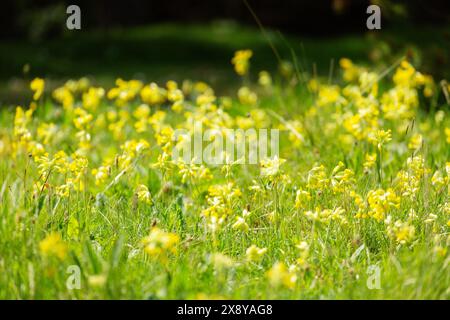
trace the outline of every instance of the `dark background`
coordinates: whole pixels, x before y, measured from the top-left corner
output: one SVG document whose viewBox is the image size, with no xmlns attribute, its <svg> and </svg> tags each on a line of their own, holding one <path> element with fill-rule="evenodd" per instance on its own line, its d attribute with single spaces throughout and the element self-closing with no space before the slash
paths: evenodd
<svg viewBox="0 0 450 320">
<path fill-rule="evenodd" d="M 247 25 L 254 25 L 255 21 L 243 0 L 179 0 L 151 1 L 137 0 L 115 1 L 102 0 L 88 1 L 15 0 L 2 2 L 2 10 L 0 14 L 0 37 L 5 38 L 27 37 L 31 39 L 38 39 L 58 36 L 64 31 L 60 22 L 66 16 L 65 9 L 69 4 L 78 4 L 82 9 L 84 29 L 105 28 L 144 25 L 165 22 L 199 23 L 222 19 L 231 19 Z M 325 35 L 364 31 L 361 25 L 365 25 L 365 10 L 370 3 L 379 4 L 383 10 L 383 20 L 384 26 L 404 24 L 412 24 L 416 26 L 424 24 L 442 25 L 450 23 L 450 0 L 412 0 L 408 1 L 382 0 L 373 1 L 359 0 L 248 0 L 248 2 L 264 26 L 279 29 L 285 32 L 304 35 Z"/>
<path fill-rule="evenodd" d="M 384 70 L 404 56 L 422 72 L 432 74 L 437 80 L 450 78 L 450 0 L 407 0 L 248 0 L 248 7 L 243 0 L 163 0 L 89 1 L 9 0 L 1 2 L 0 21 L 0 104 L 25 103 L 30 96 L 29 81 L 35 77 L 45 77 L 48 91 L 67 80 L 87 76 L 96 84 L 111 86 L 118 77 L 163 83 L 169 79 L 179 81 L 187 78 L 206 81 L 219 90 L 232 91 L 241 84 L 230 63 L 231 58 L 237 49 L 250 49 L 254 51 L 250 76 L 254 78 L 261 69 L 276 73 L 281 59 L 291 61 L 295 58 L 305 73 L 329 76 L 341 57 L 347 57 L 358 63 L 379 71 Z M 72 3 L 81 7 L 81 30 L 67 30 L 66 25 L 66 9 Z M 381 7 L 382 30 L 367 30 L 367 6 L 375 3 Z M 273 47 L 278 51 L 278 57 L 274 52 Z"/>
</svg>

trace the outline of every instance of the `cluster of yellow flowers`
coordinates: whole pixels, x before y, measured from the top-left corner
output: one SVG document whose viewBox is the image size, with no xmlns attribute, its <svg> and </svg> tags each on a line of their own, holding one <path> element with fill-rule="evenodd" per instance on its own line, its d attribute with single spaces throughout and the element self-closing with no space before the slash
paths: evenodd
<svg viewBox="0 0 450 320">
<path fill-rule="evenodd" d="M 393 86 L 382 92 L 378 85 L 380 74 L 356 65 L 348 59 L 341 59 L 343 84 L 327 84 L 315 77 L 306 85 L 315 100 L 296 114 L 287 115 L 288 119 L 261 106 L 264 95 L 272 95 L 273 79 L 267 71 L 260 71 L 257 86 L 244 86 L 238 89 L 234 99 L 228 96 L 218 96 L 207 83 L 187 81 L 180 83 L 169 81 L 163 86 L 138 80 L 117 79 L 114 87 L 108 90 L 91 84 L 87 78 L 67 82 L 52 92 L 51 97 L 60 107 L 45 121 L 36 116 L 41 100 L 45 98 L 45 80 L 38 78 L 32 80 L 33 100 L 28 109 L 17 106 L 11 135 L 0 132 L 0 157 L 14 161 L 30 157 L 35 169 L 34 186 L 35 195 L 47 195 L 67 202 L 72 194 L 99 195 L 109 194 L 115 185 L 121 185 L 139 206 L 154 207 L 166 194 L 170 197 L 180 189 L 182 206 L 198 218 L 214 240 L 222 232 L 231 232 L 237 235 L 254 234 L 284 219 L 288 224 L 296 219 L 317 228 L 348 228 L 352 224 L 364 229 L 366 220 L 376 225 L 388 241 L 398 246 L 413 245 L 422 223 L 431 224 L 436 235 L 446 235 L 450 226 L 450 163 L 447 158 L 430 159 L 429 155 L 443 142 L 447 151 L 450 147 L 450 128 L 446 111 L 438 111 L 434 119 L 414 125 L 421 99 L 433 97 L 439 91 L 432 77 L 419 72 L 406 60 L 400 63 L 392 78 Z M 226 164 L 211 167 L 195 161 L 172 160 L 172 149 L 187 142 L 174 131 L 181 128 L 193 133 L 197 123 L 226 137 L 226 128 L 279 128 L 284 136 L 280 155 L 260 160 L 256 170 L 249 165 L 236 169 L 239 162 L 225 153 Z M 278 260 L 266 271 L 270 285 L 294 288 L 300 275 L 311 266 L 312 244 L 301 240 L 294 250 L 300 251 L 295 262 Z M 154 227 L 142 241 L 143 250 L 151 257 L 166 262 L 177 252 L 182 237 L 177 234 Z M 67 256 L 68 246 L 59 233 L 51 233 L 40 242 L 39 249 L 44 256 L 54 256 L 62 260 Z M 241 50 L 231 59 L 236 72 L 240 76 L 249 75 L 251 50 Z M 247 244 L 243 253 L 248 265 L 259 264 L 266 258 L 269 249 Z M 234 259 L 216 251 L 210 258 L 217 269 L 234 267 Z M 282 66 L 282 77 L 293 77 L 293 71 L 288 63 Z M 149 172 L 155 172 L 160 190 L 150 186 Z M 236 110 L 235 104 L 247 112 Z M 419 220 L 418 213 L 427 220 Z"/>
<path fill-rule="evenodd" d="M 168 232 L 162 230 L 157 227 L 153 227 L 149 235 L 141 240 L 145 251 L 149 256 L 154 257 L 161 259 L 165 261 L 167 258 L 168 254 L 172 254 L 176 253 L 178 244 L 180 240 L 178 235 Z"/>
</svg>

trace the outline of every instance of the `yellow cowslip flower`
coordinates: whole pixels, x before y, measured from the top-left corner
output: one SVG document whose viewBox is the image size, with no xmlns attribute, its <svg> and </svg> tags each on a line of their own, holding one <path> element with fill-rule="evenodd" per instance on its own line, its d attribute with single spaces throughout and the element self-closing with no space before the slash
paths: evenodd
<svg viewBox="0 0 450 320">
<path fill-rule="evenodd" d="M 45 81 L 41 78 L 35 78 L 35 79 L 31 81 L 30 86 L 31 90 L 34 91 L 33 99 L 35 100 L 39 100 L 44 91 L 45 85 Z"/>
<path fill-rule="evenodd" d="M 390 237 L 398 243 L 401 244 L 405 244 L 410 243 L 413 239 L 415 235 L 415 227 L 411 225 L 406 222 L 403 222 L 399 220 L 396 221 L 396 222 L 392 224 L 392 223 L 388 221 L 387 232 L 389 236 Z"/>
<path fill-rule="evenodd" d="M 66 110 L 72 110 L 75 99 L 73 96 L 72 92 L 65 86 L 57 88 L 53 91 L 52 96 L 55 100 L 62 104 L 63 108 Z"/>
<path fill-rule="evenodd" d="M 138 140 L 133 139 L 127 141 L 120 147 L 126 155 L 132 157 L 130 158 L 134 158 L 138 155 L 149 149 L 150 146 L 147 140 L 142 139 Z"/>
<path fill-rule="evenodd" d="M 376 97 L 378 93 L 378 74 L 371 72 L 363 71 L 359 76 L 359 84 L 363 91 L 367 91 L 370 92 L 373 97 Z"/>
<path fill-rule="evenodd" d="M 266 112 L 262 109 L 254 109 L 249 112 L 250 117 L 254 122 L 254 126 L 257 128 L 265 128 L 269 127 L 271 122 L 269 117 Z"/>
<path fill-rule="evenodd" d="M 311 200 L 311 196 L 309 192 L 301 189 L 298 189 L 296 193 L 295 204 L 295 208 L 300 209 L 306 208 L 306 207 Z"/>
<path fill-rule="evenodd" d="M 419 149 L 422 145 L 423 140 L 423 136 L 422 135 L 417 133 L 418 134 L 415 134 L 411 137 L 409 142 L 408 144 L 408 148 L 412 150 L 415 150 Z"/>
<path fill-rule="evenodd" d="M 329 183 L 330 181 L 327 176 L 326 174 L 325 167 L 322 165 L 316 165 L 308 172 L 307 183 L 307 187 L 314 190 L 322 191 L 328 188 Z"/>
<path fill-rule="evenodd" d="M 283 262 L 276 262 L 272 267 L 267 273 L 267 276 L 271 285 L 277 287 L 283 286 L 292 289 L 294 288 L 297 280 L 297 275 L 293 272 L 289 270 Z"/>
<path fill-rule="evenodd" d="M 201 180 L 206 181 L 210 180 L 214 177 L 213 176 L 209 168 L 208 168 L 203 165 L 197 165 L 193 162 L 195 162 L 195 157 L 191 162 L 190 164 L 187 164 L 180 160 L 177 164 L 181 178 L 182 183 L 186 183 L 189 180 L 195 181 L 197 180 Z"/>
<path fill-rule="evenodd" d="M 84 108 L 88 110 L 95 111 L 100 103 L 105 93 L 105 91 L 103 88 L 99 88 L 91 87 L 88 91 L 83 93 L 82 98 L 82 103 Z"/>
<path fill-rule="evenodd" d="M 279 156 L 276 156 L 273 158 L 264 159 L 260 161 L 261 175 L 265 177 L 274 177 L 280 174 L 281 172 L 280 167 L 284 162 L 285 164 L 286 160 L 278 157 Z"/>
<path fill-rule="evenodd" d="M 299 250 L 300 251 L 300 255 L 298 259 L 297 257 L 297 263 L 300 267 L 304 268 L 307 267 L 307 260 L 309 256 L 309 245 L 306 241 L 302 241 L 297 245 L 296 246 Z"/>
<path fill-rule="evenodd" d="M 267 251 L 267 248 L 259 248 L 255 245 L 251 245 L 246 251 L 246 257 L 247 261 L 249 261 L 256 262 L 261 260 L 264 255 Z"/>
<path fill-rule="evenodd" d="M 442 171 L 436 170 L 433 175 L 431 179 L 431 181 L 432 185 L 439 189 L 445 185 L 448 181 L 448 178 L 443 176 L 441 172 Z"/>
<path fill-rule="evenodd" d="M 241 76 L 245 75 L 248 73 L 249 65 L 249 61 L 253 54 L 254 53 L 250 50 L 240 50 L 236 51 L 234 56 L 231 61 L 237 74 Z"/>
<path fill-rule="evenodd" d="M 449 145 L 450 143 L 450 127 L 446 127 L 445 129 L 446 141 Z"/>
<path fill-rule="evenodd" d="M 340 161 L 337 166 L 333 170 L 331 176 L 330 183 L 331 181 L 331 187 L 334 193 L 340 193 L 347 192 L 353 189 L 356 182 L 355 177 L 353 170 L 346 168 L 344 170 L 344 164 Z"/>
<path fill-rule="evenodd" d="M 355 65 L 350 59 L 346 58 L 341 58 L 339 62 L 341 69 L 342 67 L 343 73 L 343 79 L 348 82 L 352 82 L 357 80 L 359 78 L 360 74 L 363 70 L 363 69 Z"/>
<path fill-rule="evenodd" d="M 148 116 L 149 118 L 151 112 L 150 107 L 146 104 L 140 104 L 133 112 L 133 116 L 138 120 L 143 118 L 148 119 Z M 112 113 L 111 116 L 114 116 Z"/>
<path fill-rule="evenodd" d="M 324 85 L 319 88 L 317 103 L 317 106 L 321 107 L 332 104 L 342 104 L 345 100 L 342 96 L 340 92 L 340 87 L 335 85 L 331 86 L 327 85 Z"/>
<path fill-rule="evenodd" d="M 347 58 L 342 58 L 339 60 L 339 64 L 341 68 L 345 70 L 345 69 L 349 69 L 349 68 L 353 67 L 353 64 L 351 60 Z"/>
<path fill-rule="evenodd" d="M 378 150 L 382 150 L 381 149 L 383 145 L 384 144 L 392 140 L 392 132 L 389 128 L 389 130 L 378 130 L 373 133 L 369 136 L 369 141 L 373 143 L 373 144 L 377 146 Z"/>
<path fill-rule="evenodd" d="M 224 271 L 222 270 L 228 269 L 234 266 L 234 262 L 232 258 L 224 254 L 220 253 L 215 253 L 210 256 L 210 261 L 214 268 L 219 271 Z"/>
<path fill-rule="evenodd" d="M 332 209 L 322 209 L 318 206 L 313 212 L 312 210 L 304 212 L 304 215 L 308 218 L 314 221 L 317 221 L 323 223 L 330 223 L 331 221 L 335 221 L 343 225 L 347 223 L 347 220 L 345 216 L 345 211 L 343 208 L 339 207 Z"/>
<path fill-rule="evenodd" d="M 434 247 L 433 250 L 436 254 L 437 256 L 441 257 L 445 257 L 447 254 L 448 249 L 447 247 L 443 247 L 438 245 Z"/>
<path fill-rule="evenodd" d="M 367 202 L 369 206 L 369 215 L 379 221 L 382 221 L 387 213 L 394 208 L 399 208 L 400 204 L 400 198 L 395 193 L 393 189 L 389 188 L 386 190 L 380 189 L 374 190 L 370 190 L 367 196 Z"/>
<path fill-rule="evenodd" d="M 412 65 L 407 61 L 403 60 L 398 68 L 397 68 L 393 78 L 394 83 L 398 86 L 404 86 L 408 87 L 414 85 L 414 80 L 415 80 L 414 76 L 416 75 L 416 71 Z"/>
<path fill-rule="evenodd" d="M 178 89 L 172 89 L 174 90 L 169 90 L 167 93 L 167 97 L 168 101 L 173 102 L 177 102 L 182 101 L 184 100 L 184 96 L 182 91 Z"/>
<path fill-rule="evenodd" d="M 206 225 L 209 230 L 213 233 L 214 233 L 220 229 L 223 224 L 225 220 L 225 215 L 221 216 L 219 212 L 219 215 L 214 212 L 210 213 L 206 211 L 212 211 L 213 208 L 210 207 L 202 211 L 202 215 L 204 215 L 207 221 Z"/>
<path fill-rule="evenodd" d="M 369 153 L 365 155 L 365 161 L 363 165 L 365 171 L 367 171 L 375 165 L 377 158 L 377 157 L 376 153 L 373 153 L 369 154 Z"/>
<path fill-rule="evenodd" d="M 135 98 L 140 91 L 143 85 L 142 81 L 136 80 L 132 80 L 126 81 L 120 78 L 116 80 L 116 87 L 110 89 L 107 93 L 107 98 L 111 100 L 114 99 L 117 106 L 122 107 L 127 103 Z"/>
<path fill-rule="evenodd" d="M 292 121 L 287 121 L 286 125 L 282 125 L 280 129 L 287 130 L 288 130 L 289 134 L 288 139 L 294 145 L 292 146 L 297 148 L 303 145 L 304 145 L 305 141 L 304 132 L 305 134 L 305 129 L 303 125 L 300 121 L 296 120 L 290 120 Z"/>
<path fill-rule="evenodd" d="M 151 106 L 155 105 L 159 105 L 165 102 L 167 98 L 167 90 L 158 86 L 156 83 L 150 83 L 150 84 L 142 88 L 141 92 L 140 90 L 140 95 L 143 102 L 148 104 Z"/>
<path fill-rule="evenodd" d="M 169 125 L 165 125 L 157 131 L 154 136 L 155 136 L 156 142 L 165 152 L 169 152 L 169 147 L 170 149 L 172 145 L 174 140 L 174 129 Z"/>
<path fill-rule="evenodd" d="M 259 74 L 258 82 L 261 86 L 266 87 L 266 88 L 271 86 L 272 84 L 272 79 L 269 73 L 270 72 L 265 71 L 261 71 Z"/>
<path fill-rule="evenodd" d="M 91 173 L 95 178 L 95 184 L 98 186 L 102 184 L 109 178 L 111 172 L 111 168 L 109 165 L 105 165 L 98 168 L 96 168 L 92 169 Z"/>
<path fill-rule="evenodd" d="M 53 123 L 47 123 L 43 122 L 38 126 L 37 131 L 37 136 L 42 142 L 45 145 L 49 144 L 58 131 L 58 127 Z"/>
<path fill-rule="evenodd" d="M 210 108 L 215 107 L 214 103 L 216 100 L 216 96 L 211 92 L 208 91 L 198 95 L 195 101 L 198 106 L 202 107 L 206 107 Z"/>
<path fill-rule="evenodd" d="M 235 122 L 238 128 L 246 130 L 255 127 L 255 123 L 254 120 L 250 117 L 244 117 L 238 116 L 235 118 Z"/>
<path fill-rule="evenodd" d="M 180 240 L 179 236 L 177 234 L 163 231 L 157 227 L 153 227 L 149 235 L 141 240 L 141 242 L 144 246 L 144 250 L 149 256 L 159 258 L 164 261 L 169 253 L 176 253 L 178 244 Z"/>
<path fill-rule="evenodd" d="M 221 185 L 213 185 L 208 188 L 208 193 L 207 200 L 209 207 L 203 210 L 202 213 L 205 217 L 215 217 L 212 226 L 217 226 L 216 222 L 221 224 L 226 217 L 232 213 L 232 209 L 235 202 L 242 194 L 241 190 L 235 187 L 233 182 Z"/>
<path fill-rule="evenodd" d="M 241 87 L 238 91 L 238 98 L 241 104 L 246 105 L 252 106 L 257 104 L 258 98 L 256 93 L 252 91 L 247 87 L 243 86 L 245 87 Z"/>
<path fill-rule="evenodd" d="M 315 78 L 313 78 L 309 80 L 307 86 L 309 91 L 314 92 L 314 93 L 318 91 L 320 86 L 320 85 L 319 81 Z"/>
<path fill-rule="evenodd" d="M 77 107 L 74 111 L 75 117 L 73 120 L 73 122 L 76 128 L 81 131 L 82 130 L 87 130 L 90 126 L 94 118 L 92 114 L 88 112 L 84 109 Z"/>
<path fill-rule="evenodd" d="M 249 230 L 249 226 L 248 225 L 243 217 L 238 217 L 237 216 L 236 221 L 232 226 L 232 228 L 238 230 L 246 232 Z"/>
<path fill-rule="evenodd" d="M 86 77 L 83 77 L 77 80 L 68 80 L 65 84 L 64 86 L 74 93 L 79 92 L 83 92 L 87 90 L 89 88 L 90 84 L 90 80 Z"/>
<path fill-rule="evenodd" d="M 425 160 L 420 156 L 414 156 L 407 159 L 406 170 L 400 170 L 397 174 L 395 181 L 395 188 L 402 196 L 406 197 L 415 198 L 419 190 L 422 178 L 427 174 L 431 172 L 431 170 L 425 166 Z"/>
<path fill-rule="evenodd" d="M 136 194 L 139 201 L 149 205 L 153 204 L 152 203 L 152 197 L 150 191 L 149 191 L 147 186 L 140 184 L 136 189 Z"/>
<path fill-rule="evenodd" d="M 59 233 L 52 232 L 43 239 L 39 244 L 39 248 L 42 255 L 49 257 L 56 257 L 61 260 L 64 260 L 67 254 L 68 249 L 67 246 L 62 239 Z"/>
</svg>

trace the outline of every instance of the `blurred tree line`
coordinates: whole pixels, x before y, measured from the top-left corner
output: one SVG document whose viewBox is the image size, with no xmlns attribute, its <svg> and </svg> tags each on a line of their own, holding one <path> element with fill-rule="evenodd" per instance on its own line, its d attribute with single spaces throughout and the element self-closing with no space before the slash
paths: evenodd
<svg viewBox="0 0 450 320">
<path fill-rule="evenodd" d="M 72 1 L 38 0 L 15 0 L 3 2 L 0 14 L 0 38 L 39 40 L 61 36 L 65 31 L 66 9 L 69 4 L 79 4 L 82 14 L 82 29 L 106 29 L 111 27 L 140 25 L 165 22 L 197 23 L 220 19 L 231 19 L 246 24 L 255 24 L 255 20 L 244 0 L 151 0 L 147 1 L 141 0 L 114 1 L 102 0 L 93 1 L 85 0 Z M 450 21 L 450 1 L 446 0 L 337 0 L 247 0 L 249 5 L 264 26 L 298 34 L 321 35 L 350 32 L 365 32 L 366 7 L 370 4 L 379 4 L 382 8 L 383 27 L 395 24 L 440 24 L 447 25 Z"/>
</svg>

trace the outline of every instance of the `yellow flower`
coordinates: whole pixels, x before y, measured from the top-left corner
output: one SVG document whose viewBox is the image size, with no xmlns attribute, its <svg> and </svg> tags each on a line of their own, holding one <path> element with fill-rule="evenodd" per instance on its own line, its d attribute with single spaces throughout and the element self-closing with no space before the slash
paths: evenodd
<svg viewBox="0 0 450 320">
<path fill-rule="evenodd" d="M 311 199 L 311 196 L 309 192 L 299 189 L 301 190 L 297 190 L 296 195 L 295 204 L 295 208 L 299 209 L 304 208 L 305 208 Z"/>
<path fill-rule="evenodd" d="M 267 276 L 271 285 L 275 287 L 284 286 L 291 289 L 294 288 L 297 280 L 297 277 L 295 273 L 289 270 L 283 262 L 278 262 L 273 265 L 273 267 L 267 272 Z"/>
<path fill-rule="evenodd" d="M 93 168 L 91 172 L 92 174 L 95 178 L 95 183 L 97 186 L 103 184 L 108 178 L 110 176 L 111 168 L 109 165 L 104 165 L 106 166 L 101 166 L 98 168 L 94 169 Z"/>
<path fill-rule="evenodd" d="M 325 167 L 322 165 L 316 165 L 308 172 L 307 183 L 307 187 L 311 189 L 321 190 L 322 191 L 326 189 L 327 188 L 330 181 L 327 177 L 325 170 Z"/>
<path fill-rule="evenodd" d="M 249 67 L 249 61 L 253 54 L 254 53 L 250 50 L 238 50 L 240 51 L 236 51 L 234 56 L 232 59 L 232 63 L 237 74 L 242 76 L 246 74 L 247 74 Z"/>
<path fill-rule="evenodd" d="M 270 87 L 272 84 L 272 79 L 270 75 L 267 71 L 262 71 L 259 73 L 259 77 L 258 82 L 261 86 L 266 87 Z"/>
<path fill-rule="evenodd" d="M 412 150 L 416 150 L 420 148 L 422 145 L 423 139 L 422 135 L 418 134 L 414 134 L 410 139 L 409 143 L 408 144 L 408 148 Z"/>
<path fill-rule="evenodd" d="M 59 233 L 53 232 L 46 236 L 39 244 L 39 248 L 41 253 L 45 256 L 51 257 L 52 256 L 56 257 L 61 260 L 64 260 L 67 254 L 68 249 L 67 246 L 62 239 Z"/>
<path fill-rule="evenodd" d="M 160 88 L 156 83 L 151 83 L 143 88 L 140 92 L 141 97 L 142 101 L 149 104 L 150 105 L 157 105 L 161 104 L 165 102 L 167 98 L 167 92 L 164 88 Z"/>
<path fill-rule="evenodd" d="M 224 254 L 220 253 L 215 253 L 210 256 L 210 261 L 216 270 L 221 271 L 230 268 L 234 266 L 234 262 L 232 258 Z"/>
<path fill-rule="evenodd" d="M 399 220 L 398 220 L 393 224 L 388 222 L 388 226 L 387 229 L 388 235 L 398 243 L 401 244 L 406 244 L 412 241 L 415 235 L 415 227 L 411 225 L 410 226 L 407 222 L 403 222 Z"/>
<path fill-rule="evenodd" d="M 445 127 L 446 142 L 450 144 L 450 127 L 446 128 Z"/>
<path fill-rule="evenodd" d="M 142 185 L 138 185 L 136 192 L 138 200 L 149 205 L 153 204 L 152 203 L 152 197 L 150 192 L 147 187 L 147 186 L 140 184 Z"/>
<path fill-rule="evenodd" d="M 38 100 L 41 96 L 44 90 L 45 86 L 45 81 L 41 78 L 36 78 L 30 83 L 30 87 L 32 91 L 34 91 L 33 99 L 36 100 Z"/>
<path fill-rule="evenodd" d="M 363 165 L 366 171 L 372 167 L 373 167 L 376 162 L 377 157 L 376 153 L 371 153 L 373 154 L 366 154 L 365 157 L 365 161 Z"/>
<path fill-rule="evenodd" d="M 162 230 L 157 227 L 152 227 L 150 234 L 141 241 L 144 247 L 144 251 L 149 255 L 153 257 L 158 257 L 165 261 L 168 253 L 176 253 L 178 243 L 180 242 L 179 236 L 174 233 L 166 232 Z"/>
<path fill-rule="evenodd" d="M 337 86 L 321 86 L 319 89 L 318 99 L 317 101 L 317 105 L 321 107 L 326 105 L 339 103 L 343 102 L 343 99 L 340 93 L 340 88 Z"/>
<path fill-rule="evenodd" d="M 249 226 L 248 225 L 243 217 L 238 217 L 237 216 L 236 221 L 232 226 L 232 228 L 238 230 L 243 231 L 245 232 L 249 230 Z"/>
<path fill-rule="evenodd" d="M 238 98 L 241 103 L 245 105 L 249 105 L 251 106 L 256 104 L 258 100 L 258 98 L 255 92 L 251 91 L 249 88 L 244 86 L 245 87 L 241 87 L 238 91 Z"/>
<path fill-rule="evenodd" d="M 92 111 L 96 109 L 100 103 L 101 99 L 104 95 L 105 94 L 105 90 L 103 88 L 99 88 L 91 87 L 87 92 L 83 93 L 82 97 L 83 107 L 87 109 Z"/>
<path fill-rule="evenodd" d="M 353 64 L 353 63 L 350 59 L 346 58 L 341 58 L 339 62 L 340 66 L 343 70 L 343 79 L 348 82 L 352 82 L 358 79 L 360 74 L 363 70 L 359 67 Z"/>
<path fill-rule="evenodd" d="M 444 177 L 441 172 L 442 171 L 436 170 L 431 179 L 432 185 L 439 189 L 446 185 L 448 183 L 449 179 L 449 177 Z"/>
<path fill-rule="evenodd" d="M 304 215 L 308 218 L 314 221 L 316 221 L 324 223 L 328 223 L 332 221 L 336 221 L 342 224 L 346 224 L 347 222 L 344 213 L 345 215 L 345 211 L 342 207 L 338 207 L 334 209 L 323 209 L 323 210 L 319 207 L 318 207 L 313 211 L 308 211 L 304 212 Z"/>
<path fill-rule="evenodd" d="M 264 255 L 267 251 L 267 248 L 259 248 L 255 245 L 251 245 L 246 251 L 246 257 L 248 261 L 260 261 Z"/>
<path fill-rule="evenodd" d="M 300 253 L 299 259 L 298 257 L 297 259 L 297 263 L 299 266 L 304 268 L 307 267 L 307 261 L 309 254 L 309 246 L 307 242 L 303 241 L 296 246 L 299 249 Z"/>
<path fill-rule="evenodd" d="M 272 177 L 276 176 L 281 173 L 280 168 L 280 166 L 287 160 L 277 157 L 279 156 L 276 156 L 273 158 L 264 159 L 260 161 L 261 172 L 261 176 Z"/>
<path fill-rule="evenodd" d="M 379 221 L 383 220 L 386 214 L 393 208 L 399 208 L 400 204 L 400 199 L 390 187 L 386 191 L 382 189 L 370 190 L 367 197 L 367 201 L 369 205 L 370 210 L 369 215 Z"/>
<path fill-rule="evenodd" d="M 370 135 L 369 137 L 369 141 L 373 143 L 373 144 L 377 146 L 378 150 L 382 150 L 381 149 L 384 143 L 386 143 L 392 140 L 392 133 L 390 129 L 386 131 L 384 130 L 378 130 Z"/>
</svg>

